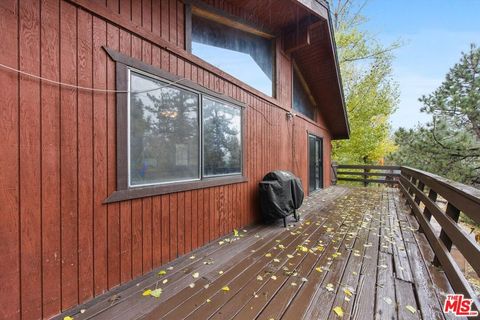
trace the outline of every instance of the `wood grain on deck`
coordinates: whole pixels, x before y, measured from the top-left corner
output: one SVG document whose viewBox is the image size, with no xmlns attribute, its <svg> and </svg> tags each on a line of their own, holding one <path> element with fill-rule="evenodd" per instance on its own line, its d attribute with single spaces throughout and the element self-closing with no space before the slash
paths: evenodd
<svg viewBox="0 0 480 320">
<path fill-rule="evenodd" d="M 443 273 L 431 266 L 432 252 L 424 236 L 417 231 L 418 225 L 395 188 L 354 188 L 332 187 L 312 194 L 302 206 L 302 221 L 296 224 L 292 218 L 288 229 L 283 228 L 281 222 L 272 226 L 256 226 L 239 232 L 239 237 L 230 236 L 201 248 L 161 268 L 167 275 L 158 275 L 159 269 L 136 282 L 116 290 L 115 295 L 106 296 L 84 307 L 84 313 L 74 314 L 76 319 L 338 319 L 341 310 L 344 319 L 446 319 L 440 306 L 445 296 L 451 289 Z M 163 288 L 159 298 L 141 295 L 146 289 Z"/>
</svg>

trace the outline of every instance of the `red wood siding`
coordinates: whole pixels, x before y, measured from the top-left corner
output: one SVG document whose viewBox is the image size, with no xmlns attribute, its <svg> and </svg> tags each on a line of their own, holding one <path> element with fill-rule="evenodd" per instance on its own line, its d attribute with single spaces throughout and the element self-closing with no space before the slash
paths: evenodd
<svg viewBox="0 0 480 320">
<path fill-rule="evenodd" d="M 321 117 L 314 123 L 299 117 L 287 121 L 286 111 L 291 108 L 291 60 L 277 48 L 277 99 L 269 99 L 196 63 L 171 52 L 184 48 L 184 4 L 176 0 L 155 0 L 141 1 L 115 0 L 101 1 L 7 0 L 0 3 L 0 63 L 48 78 L 82 86 L 109 89 L 115 89 L 115 64 L 101 47 L 106 46 L 190 80 L 245 103 L 245 158 L 244 169 L 249 182 L 127 201 L 105 205 L 101 203 L 116 189 L 116 132 L 115 95 L 61 87 L 22 76 L 4 69 L 0 69 L 0 173 L 0 210 L 2 217 L 0 228 L 0 284 L 0 319 L 30 319 L 47 318 L 105 292 L 232 231 L 258 219 L 257 187 L 264 174 L 273 169 L 289 169 L 302 178 L 305 188 L 308 184 L 307 131 L 325 138 L 324 183 L 330 185 L 330 135 Z M 128 29 L 108 18 L 93 14 L 81 6 L 92 4 L 103 7 L 130 24 Z M 245 12 L 228 4 L 213 0 L 209 2 L 234 14 L 248 16 Z M 150 34 L 168 42 L 173 49 L 150 42 L 145 36 Z"/>
</svg>

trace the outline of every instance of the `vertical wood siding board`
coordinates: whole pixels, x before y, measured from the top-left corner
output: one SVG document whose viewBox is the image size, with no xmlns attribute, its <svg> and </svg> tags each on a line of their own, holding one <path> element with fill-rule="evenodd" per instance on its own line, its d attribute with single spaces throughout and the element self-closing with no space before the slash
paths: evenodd
<svg viewBox="0 0 480 320">
<path fill-rule="evenodd" d="M 121 16 L 127 19 L 131 19 L 131 0 L 120 0 L 119 12 Z"/>
<path fill-rule="evenodd" d="M 108 8 L 113 12 L 117 14 L 121 13 L 120 12 L 120 5 L 119 0 L 107 0 L 107 8 Z"/>
<path fill-rule="evenodd" d="M 162 234 L 161 232 L 162 240 L 162 264 L 167 263 L 170 259 L 170 236 L 169 227 L 170 223 L 169 221 L 170 217 L 169 200 L 169 195 L 164 195 L 160 198 L 162 198 L 162 219 L 161 223 L 162 227 Z"/>
<path fill-rule="evenodd" d="M 93 232 L 93 170 L 93 153 L 92 144 L 93 136 L 91 128 L 93 121 L 93 98 L 91 92 L 79 91 L 78 96 L 79 115 L 78 124 L 78 135 L 79 139 L 78 143 L 79 157 L 78 161 L 79 197 L 78 202 L 79 266 L 79 301 L 85 301 L 93 296 L 93 240 L 92 236 Z M 79 9 L 77 29 L 78 37 L 77 43 L 78 47 L 78 83 L 82 86 L 92 86 L 92 16 L 85 11 Z"/>
<path fill-rule="evenodd" d="M 152 266 L 153 268 L 157 267 L 161 265 L 161 244 L 162 240 L 161 229 L 161 209 L 162 205 L 161 202 L 161 197 L 157 196 L 152 199 L 152 215 L 153 213 L 152 222 Z"/>
<path fill-rule="evenodd" d="M 203 232 L 204 202 L 204 190 L 200 189 L 198 193 L 198 206 L 197 227 L 197 237 L 198 245 L 199 247 L 203 245 Z"/>
<path fill-rule="evenodd" d="M 142 210 L 143 212 L 142 203 L 142 199 L 136 199 L 132 201 L 132 238 L 132 277 L 135 278 L 143 273 L 143 249 L 142 226 Z"/>
<path fill-rule="evenodd" d="M 176 15 L 177 7 L 177 0 L 170 0 L 169 3 L 169 25 L 168 27 L 170 32 L 169 39 L 169 40 L 172 44 L 177 45 L 177 13 Z"/>
<path fill-rule="evenodd" d="M 161 36 L 164 40 L 169 41 L 170 37 L 169 24 L 169 0 L 161 0 Z"/>
<path fill-rule="evenodd" d="M 161 5 L 160 0 L 152 0 L 152 31 L 155 35 L 160 36 L 161 36 Z"/>
<path fill-rule="evenodd" d="M 142 25 L 144 29 L 151 32 L 152 30 L 152 0 L 143 0 L 141 1 L 142 5 Z"/>
<path fill-rule="evenodd" d="M 203 211 L 204 213 L 202 217 L 203 221 L 203 230 L 202 228 L 203 235 L 203 239 L 204 243 L 208 243 L 209 239 L 208 233 L 209 229 L 209 192 L 212 188 L 206 188 L 208 189 L 204 189 L 203 200 L 204 209 Z"/>
<path fill-rule="evenodd" d="M 178 211 L 178 205 L 177 207 L 178 195 L 176 194 L 171 194 L 169 195 L 170 203 L 170 210 L 169 214 L 170 224 L 170 260 L 176 259 L 178 251 L 177 235 L 178 236 L 177 228 L 178 216 L 177 217 Z"/>
<path fill-rule="evenodd" d="M 106 140 L 107 132 L 106 128 L 107 122 L 107 100 L 105 94 L 97 93 L 93 95 L 94 97 L 93 141 L 94 151 L 94 260 L 94 295 L 102 294 L 108 288 L 107 277 L 107 221 L 106 217 L 107 213 L 106 206 L 102 204 L 103 200 L 107 197 L 107 139 Z M 96 88 L 106 88 L 106 63 L 107 58 L 102 46 L 106 45 L 106 22 L 94 16 L 93 21 L 93 86 Z"/>
<path fill-rule="evenodd" d="M 126 282 L 132 278 L 132 218 L 131 201 L 121 203 L 121 219 L 120 223 L 121 233 L 121 281 Z M 120 29 L 120 52 L 130 56 L 131 54 L 131 43 L 132 39 L 130 33 Z M 130 3 L 125 4 L 122 2 L 121 9 L 124 5 L 128 10 L 128 14 L 130 11 Z"/>
<path fill-rule="evenodd" d="M 62 304 L 62 309 L 66 309 L 78 303 L 78 205 L 78 184 L 77 131 L 78 121 L 77 91 L 64 88 L 61 91 L 61 248 L 62 266 L 61 270 Z M 60 7 L 61 23 L 60 59 L 61 81 L 73 84 L 77 84 L 77 25 L 77 9 L 72 5 L 62 2 Z"/>
<path fill-rule="evenodd" d="M 42 228 L 42 294 L 43 316 L 51 316 L 61 311 L 60 263 L 60 215 L 60 186 L 59 161 L 60 157 L 59 146 L 59 105 L 60 95 L 58 86 L 42 83 L 41 88 L 41 126 L 42 130 L 41 137 L 42 146 L 41 159 L 42 202 Z M 58 3 L 41 3 L 41 33 L 40 37 L 41 45 L 41 75 L 52 79 L 59 80 L 59 10 Z M 2 165 L 3 170 L 9 170 Z M 1 41 L 4 47 L 6 42 Z M 15 49 L 11 49 L 15 55 Z"/>
<path fill-rule="evenodd" d="M 120 208 L 118 203 L 108 204 L 107 210 L 108 214 L 107 219 L 108 233 L 107 237 L 108 259 L 108 287 L 112 288 L 120 283 Z M 116 104 L 116 99 L 115 94 L 111 93 L 107 95 L 107 177 L 107 184 L 108 194 L 111 194 L 116 188 Z M 107 28 L 107 46 L 118 51 L 120 38 L 118 28 L 108 23 Z M 115 89 L 116 70 L 114 61 L 108 58 L 107 61 L 107 85 L 108 89 Z M 118 7 L 118 5 L 113 4 L 114 7 Z"/>
<path fill-rule="evenodd" d="M 138 0 L 132 0 L 131 3 L 131 19 L 133 24 L 137 26 L 141 26 L 142 24 L 142 1 Z"/>
<path fill-rule="evenodd" d="M 177 221 L 177 244 L 178 256 L 184 255 L 185 251 L 185 193 L 181 191 L 178 195 L 177 216 L 178 216 Z"/>
<path fill-rule="evenodd" d="M 192 197 L 192 191 L 187 191 L 185 194 L 185 237 L 184 235 L 185 243 L 185 253 L 187 253 L 191 251 L 192 250 L 191 245 L 191 238 L 192 228 L 191 219 L 192 203 L 191 205 Z"/>
<path fill-rule="evenodd" d="M 142 199 L 142 239 L 143 247 L 142 245 L 143 259 L 143 274 L 149 272 L 152 268 L 152 197 Z"/>
<path fill-rule="evenodd" d="M 193 192 L 192 190 L 192 219 L 191 236 L 192 250 L 196 249 L 198 246 L 197 225 L 197 219 L 198 212 L 197 214 L 198 202 L 198 195 L 199 191 L 198 190 L 194 190 Z"/>
<path fill-rule="evenodd" d="M 131 233 L 132 235 L 131 220 L 131 201 L 125 201 L 120 204 L 120 212 L 121 218 L 120 222 L 121 238 L 120 246 L 121 252 L 120 260 L 121 282 L 124 283 L 132 279 L 132 257 L 131 252 L 132 240 Z"/>
<path fill-rule="evenodd" d="M 19 95 L 19 78 L 16 73 L 8 72 L 0 72 L 0 82 L 4 85 L 0 86 L 0 95 L 2 99 L 0 106 L 0 149 L 1 153 L 0 164 L 2 170 L 0 182 L 0 212 L 2 212 L 2 221 L 0 225 L 0 252 L 2 252 L 2 262 L 0 266 L 0 299 L 2 303 L 0 310 L 0 319 L 20 319 L 21 314 L 20 309 L 21 305 L 20 296 L 20 241 L 19 182 Z M 9 32 L 0 32 L 0 42 L 2 46 L 0 53 L 0 62 L 18 69 L 18 14 L 4 9 L 0 9 L 0 30 L 9 30 Z"/>
<path fill-rule="evenodd" d="M 41 244 L 41 200 L 39 196 L 41 192 L 41 173 L 38 165 L 41 158 L 40 141 L 39 137 L 41 132 L 40 121 L 40 110 L 38 103 L 41 93 L 38 81 L 31 81 L 27 78 L 20 77 L 19 97 L 20 101 L 19 110 L 20 175 L 19 179 L 20 187 L 20 271 L 21 279 L 20 284 L 22 317 L 31 318 L 41 317 L 42 313 Z M 35 5 L 29 5 L 22 2 L 19 8 L 19 54 L 20 70 L 36 74 L 40 74 L 40 65 L 37 58 L 40 52 L 39 41 L 39 7 Z M 23 281 L 28 277 L 29 281 Z"/>
<path fill-rule="evenodd" d="M 183 2 L 177 0 L 177 28 L 176 26 L 177 34 L 177 45 L 181 48 L 185 48 L 185 19 L 185 15 L 184 10 L 185 6 Z"/>
</svg>

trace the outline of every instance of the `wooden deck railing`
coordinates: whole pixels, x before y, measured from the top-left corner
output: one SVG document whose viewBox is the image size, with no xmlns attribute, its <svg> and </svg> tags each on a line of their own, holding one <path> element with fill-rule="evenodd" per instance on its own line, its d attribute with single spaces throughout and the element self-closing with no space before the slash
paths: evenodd
<svg viewBox="0 0 480 320">
<path fill-rule="evenodd" d="M 333 172 L 333 182 L 336 183 L 336 181 L 345 181 L 362 182 L 366 186 L 370 183 L 384 183 L 393 184 L 397 183 L 400 172 L 400 166 L 388 166 L 366 165 L 342 165 L 332 164 Z"/>
<path fill-rule="evenodd" d="M 339 181 L 357 181 L 366 184 L 371 183 L 389 183 L 398 186 L 416 218 L 420 226 L 420 232 L 424 233 L 430 244 L 435 254 L 434 265 L 442 267 L 449 280 L 454 291 L 462 294 L 466 297 L 473 299 L 476 309 L 480 311 L 480 304 L 477 296 L 451 254 L 452 244 L 456 247 L 480 277 L 480 247 L 473 238 L 464 231 L 458 223 L 461 212 L 480 225 L 480 190 L 427 172 L 412 168 L 401 166 L 333 165 L 333 177 Z M 432 215 L 441 227 L 440 234 L 433 226 L 431 222 Z M 440 206 L 436 200 L 441 197 L 447 202 L 446 206 Z M 385 179 L 371 179 L 371 177 L 380 177 Z M 362 178 L 352 178 L 352 176 L 359 176 Z M 354 171 L 344 171 L 346 169 Z"/>
</svg>

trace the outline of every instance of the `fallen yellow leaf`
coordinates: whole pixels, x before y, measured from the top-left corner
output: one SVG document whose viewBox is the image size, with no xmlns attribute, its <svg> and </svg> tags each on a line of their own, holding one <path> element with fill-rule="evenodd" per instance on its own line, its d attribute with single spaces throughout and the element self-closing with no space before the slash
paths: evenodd
<svg viewBox="0 0 480 320">
<path fill-rule="evenodd" d="M 342 308 L 338 306 L 333 309 L 333 310 L 337 315 L 339 317 L 343 317 L 344 313 Z"/>
<path fill-rule="evenodd" d="M 62 319 L 65 320 L 73 320 L 74 318 L 70 316 L 66 316 Z"/>
<path fill-rule="evenodd" d="M 145 290 L 142 294 L 144 296 L 150 296 L 150 295 L 152 291 L 151 289 L 149 289 Z"/>
<path fill-rule="evenodd" d="M 224 286 L 224 288 L 223 286 L 221 290 L 226 292 L 230 291 L 230 288 L 228 286 Z"/>
<path fill-rule="evenodd" d="M 271 257 L 272 256 L 271 253 L 267 253 L 266 255 L 265 253 L 265 257 Z"/>
<path fill-rule="evenodd" d="M 160 270 L 158 273 L 158 275 L 166 275 L 167 272 L 164 270 Z"/>
<path fill-rule="evenodd" d="M 234 232 L 234 236 L 237 237 L 238 237 L 239 233 L 237 229 L 233 229 Z"/>
<path fill-rule="evenodd" d="M 407 311 L 408 310 L 413 314 L 417 312 L 416 308 L 412 307 L 414 306 L 408 305 L 406 307 Z"/>
<path fill-rule="evenodd" d="M 192 274 L 193 279 L 194 278 L 198 278 L 199 277 L 199 273 L 198 272 L 194 272 L 196 273 Z"/>
<path fill-rule="evenodd" d="M 352 296 L 352 292 L 348 289 L 346 288 L 343 290 L 346 295 L 350 297 Z"/>
</svg>

